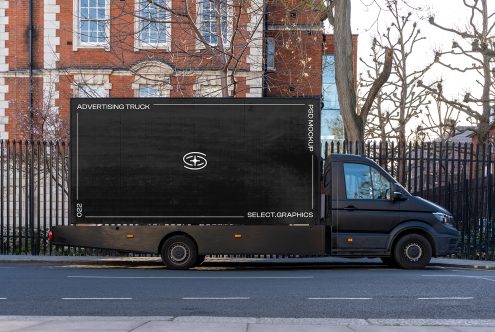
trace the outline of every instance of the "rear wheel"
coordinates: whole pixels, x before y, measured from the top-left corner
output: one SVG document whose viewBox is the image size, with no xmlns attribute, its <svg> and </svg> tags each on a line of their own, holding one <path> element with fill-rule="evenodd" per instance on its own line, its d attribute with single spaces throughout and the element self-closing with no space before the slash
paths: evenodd
<svg viewBox="0 0 495 332">
<path fill-rule="evenodd" d="M 192 267 L 196 264 L 197 260 L 197 249 L 195 244 L 193 240 L 187 236 L 181 235 L 176 235 L 178 236 L 173 236 L 165 241 L 161 249 L 161 256 L 164 263 L 168 269 L 188 269 Z"/>
<path fill-rule="evenodd" d="M 430 242 L 425 237 L 418 234 L 408 234 L 398 240 L 394 248 L 394 258 L 398 266 L 405 269 L 420 269 L 425 267 L 430 262 L 432 255 L 432 248 Z"/>
</svg>

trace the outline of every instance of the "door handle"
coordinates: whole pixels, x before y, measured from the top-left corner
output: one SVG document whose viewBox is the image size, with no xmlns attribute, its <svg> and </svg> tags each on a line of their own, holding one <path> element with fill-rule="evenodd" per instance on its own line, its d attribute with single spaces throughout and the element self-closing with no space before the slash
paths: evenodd
<svg viewBox="0 0 495 332">
<path fill-rule="evenodd" d="M 345 207 L 344 206 L 344 210 L 352 210 L 350 211 L 355 210 L 356 210 L 356 207 L 352 205 L 350 205 Z"/>
</svg>

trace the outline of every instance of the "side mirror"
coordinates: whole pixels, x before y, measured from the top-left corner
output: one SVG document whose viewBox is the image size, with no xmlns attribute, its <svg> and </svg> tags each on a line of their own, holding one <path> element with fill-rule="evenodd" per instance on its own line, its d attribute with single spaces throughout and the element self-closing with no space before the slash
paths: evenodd
<svg viewBox="0 0 495 332">
<path fill-rule="evenodd" d="M 392 194 L 392 200 L 395 201 L 399 201 L 403 200 L 403 196 L 402 192 L 398 191 L 394 191 Z"/>
<path fill-rule="evenodd" d="M 392 200 L 395 201 L 399 201 L 404 200 L 404 196 L 400 189 L 395 185 L 393 185 L 392 188 Z"/>
</svg>

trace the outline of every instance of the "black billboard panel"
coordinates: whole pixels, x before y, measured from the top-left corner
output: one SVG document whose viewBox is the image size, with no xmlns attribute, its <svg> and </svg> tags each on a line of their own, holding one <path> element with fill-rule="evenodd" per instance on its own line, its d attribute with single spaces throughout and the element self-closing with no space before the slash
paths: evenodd
<svg viewBox="0 0 495 332">
<path fill-rule="evenodd" d="M 120 223 L 215 224 L 273 224 L 316 223 L 319 219 L 320 179 L 319 175 L 320 137 L 320 112 L 318 99 L 258 98 L 240 99 L 201 98 L 187 99 L 162 98 L 104 99 L 76 98 L 71 101 L 71 198 L 72 222 L 97 224 Z"/>
</svg>

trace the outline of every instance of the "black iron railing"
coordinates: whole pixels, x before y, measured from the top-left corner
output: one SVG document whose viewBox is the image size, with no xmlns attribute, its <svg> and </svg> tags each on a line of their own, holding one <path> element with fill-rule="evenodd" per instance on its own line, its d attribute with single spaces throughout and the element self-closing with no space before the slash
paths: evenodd
<svg viewBox="0 0 495 332">
<path fill-rule="evenodd" d="M 494 184 L 495 162 L 495 148 L 489 144 L 479 144 L 444 142 L 411 142 L 405 145 L 398 145 L 393 142 L 388 143 L 370 142 L 326 142 L 322 148 L 324 155 L 335 153 L 346 153 L 363 155 L 375 161 L 400 182 L 408 191 L 438 204 L 453 213 L 455 220 L 455 226 L 461 231 L 461 241 L 458 253 L 458 257 L 474 259 L 491 260 L 495 259 L 495 188 Z"/>
<path fill-rule="evenodd" d="M 457 256 L 464 258 L 491 260 L 495 259 L 495 188 L 494 184 L 495 162 L 495 148 L 491 145 L 478 145 L 462 143 L 443 142 L 409 143 L 401 146 L 394 143 L 368 142 L 364 143 L 346 142 L 325 143 L 322 149 L 324 156 L 333 153 L 348 153 L 364 155 L 375 161 L 393 176 L 409 191 L 441 205 L 454 214 L 456 225 L 463 235 Z M 0 254 L 87 254 L 93 252 L 70 248 L 58 249 L 50 245 L 47 238 L 47 232 L 53 225 L 67 225 L 69 221 L 69 145 L 62 142 L 35 142 L 0 140 Z"/>
</svg>

